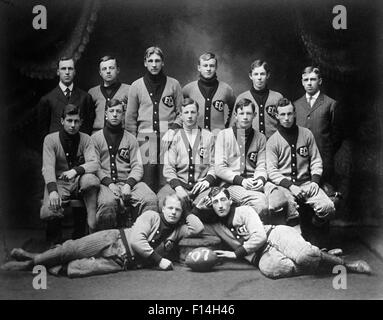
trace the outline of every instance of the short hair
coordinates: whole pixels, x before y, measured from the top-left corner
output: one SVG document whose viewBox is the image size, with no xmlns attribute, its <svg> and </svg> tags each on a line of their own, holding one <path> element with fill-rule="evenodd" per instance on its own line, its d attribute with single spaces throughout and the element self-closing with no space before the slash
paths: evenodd
<svg viewBox="0 0 383 320">
<path fill-rule="evenodd" d="M 174 198 L 178 200 L 181 204 L 182 209 L 182 213 L 184 213 L 185 209 L 185 205 L 181 199 L 176 193 L 177 192 L 173 192 L 169 194 L 165 196 L 165 197 L 162 202 L 162 208 L 166 206 L 167 200 L 170 198 Z"/>
<path fill-rule="evenodd" d="M 63 56 L 64 57 L 60 57 L 57 63 L 57 69 L 59 69 L 59 65 L 61 61 L 63 61 L 72 60 L 74 65 L 75 65 L 75 61 L 74 61 L 73 57 Z"/>
<path fill-rule="evenodd" d="M 157 46 L 153 46 L 146 49 L 144 57 L 144 61 L 146 61 L 147 57 L 148 59 L 150 55 L 155 54 L 159 55 L 163 61 L 164 59 L 163 51 Z"/>
<path fill-rule="evenodd" d="M 69 115 L 79 115 L 81 120 L 82 118 L 82 111 L 80 107 L 76 105 L 72 104 L 66 104 L 68 105 L 64 106 L 61 117 L 64 119 Z"/>
<path fill-rule="evenodd" d="M 125 110 L 124 104 L 121 100 L 117 99 L 113 98 L 115 99 L 112 99 L 108 101 L 107 100 L 106 107 L 106 111 L 109 108 L 120 105 L 122 105 L 124 112 Z"/>
<path fill-rule="evenodd" d="M 245 107 L 251 105 L 254 114 L 255 110 L 255 106 L 254 103 L 250 100 L 246 98 L 242 98 L 236 103 L 234 109 L 235 113 L 237 113 L 237 110 L 240 109 L 242 110 Z"/>
<path fill-rule="evenodd" d="M 283 97 L 279 99 L 276 105 L 276 109 L 278 113 L 278 107 L 283 107 L 287 106 L 291 104 L 293 107 L 293 111 L 295 111 L 295 107 L 293 103 L 288 99 Z"/>
<path fill-rule="evenodd" d="M 271 71 L 269 66 L 267 62 L 263 60 L 259 59 L 253 61 L 250 67 L 249 74 L 251 74 L 254 69 L 258 67 L 262 67 L 263 66 L 266 72 L 269 73 Z"/>
<path fill-rule="evenodd" d="M 206 52 L 204 53 L 200 56 L 198 60 L 198 64 L 200 65 L 201 60 L 205 60 L 206 61 L 212 59 L 214 59 L 217 67 L 218 65 L 218 60 L 215 54 L 210 52 Z"/>
<path fill-rule="evenodd" d="M 196 101 L 192 99 L 187 97 L 187 98 L 184 99 L 181 105 L 181 111 L 182 109 L 182 108 L 188 105 L 192 105 L 191 104 L 196 106 L 197 110 L 198 113 L 199 109 L 199 105 Z"/>
<path fill-rule="evenodd" d="M 305 67 L 302 71 L 302 75 L 305 74 L 312 73 L 312 72 L 316 74 L 317 74 L 317 75 L 320 80 L 321 76 L 321 73 L 319 67 L 312 66 L 309 66 Z"/>
<path fill-rule="evenodd" d="M 224 187 L 212 187 L 210 191 L 208 195 L 208 196 L 210 199 L 214 197 L 220 193 L 221 192 L 223 192 L 229 200 L 230 199 L 231 199 L 229 191 Z"/>
<path fill-rule="evenodd" d="M 106 56 L 101 57 L 99 61 L 99 66 L 100 68 L 100 64 L 103 62 L 109 61 L 110 60 L 115 60 L 116 62 L 116 66 L 119 67 L 119 64 L 117 58 L 113 57 L 115 56 L 108 55 L 104 55 Z"/>
</svg>

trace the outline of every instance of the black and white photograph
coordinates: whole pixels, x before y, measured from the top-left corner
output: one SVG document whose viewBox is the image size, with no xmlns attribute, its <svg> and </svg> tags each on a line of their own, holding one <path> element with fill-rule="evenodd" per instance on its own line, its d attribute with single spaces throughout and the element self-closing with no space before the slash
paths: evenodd
<svg viewBox="0 0 383 320">
<path fill-rule="evenodd" d="M 383 293 L 383 2 L 376 0 L 73 0 L 0 0 L 0 85 L 1 89 L 0 148 L 0 300 L 136 300 L 146 304 L 130 304 L 144 319 L 211 318 L 246 319 L 240 301 L 273 300 L 382 300 Z"/>
</svg>

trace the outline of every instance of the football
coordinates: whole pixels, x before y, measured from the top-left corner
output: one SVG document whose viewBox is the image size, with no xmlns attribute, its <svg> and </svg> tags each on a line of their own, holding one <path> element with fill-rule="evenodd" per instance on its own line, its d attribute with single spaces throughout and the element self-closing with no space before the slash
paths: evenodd
<svg viewBox="0 0 383 320">
<path fill-rule="evenodd" d="M 186 265 L 194 271 L 202 272 L 206 272 L 211 270 L 214 267 L 218 260 L 218 257 L 214 251 L 206 247 L 198 247 L 189 252 L 190 253 L 186 256 L 185 263 Z"/>
</svg>

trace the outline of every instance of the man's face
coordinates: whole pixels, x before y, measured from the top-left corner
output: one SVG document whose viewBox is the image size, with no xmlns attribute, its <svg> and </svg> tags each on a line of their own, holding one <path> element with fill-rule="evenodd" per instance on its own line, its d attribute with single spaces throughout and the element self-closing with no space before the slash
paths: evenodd
<svg viewBox="0 0 383 320">
<path fill-rule="evenodd" d="M 119 73 L 119 69 L 116 64 L 116 60 L 115 59 L 111 59 L 111 60 L 104 61 L 100 63 L 100 68 L 99 73 L 102 78 L 103 79 L 105 84 L 111 84 L 115 82 Z"/>
<path fill-rule="evenodd" d="M 242 109 L 240 108 L 237 109 L 236 117 L 237 121 L 237 127 L 241 129 L 247 129 L 251 127 L 252 125 L 253 120 L 256 114 L 256 112 L 253 112 L 251 105 L 247 105 L 249 106 L 244 106 Z"/>
<path fill-rule="evenodd" d="M 197 122 L 198 114 L 197 108 L 194 104 L 190 104 L 186 106 L 181 107 L 183 108 L 182 109 L 181 117 L 185 126 L 188 128 L 194 128 Z"/>
<path fill-rule="evenodd" d="M 302 84 L 306 92 L 310 95 L 314 95 L 317 93 L 322 82 L 322 78 L 321 80 L 316 73 L 312 72 L 311 73 L 307 73 L 302 75 Z"/>
<path fill-rule="evenodd" d="M 180 220 L 182 212 L 182 208 L 181 201 L 175 197 L 168 197 L 166 201 L 166 202 L 162 208 L 162 212 L 164 215 L 165 220 L 169 223 L 174 224 L 175 224 Z"/>
<path fill-rule="evenodd" d="M 107 122 L 114 126 L 120 125 L 123 119 L 124 113 L 122 104 L 107 108 L 106 112 L 106 116 Z"/>
<path fill-rule="evenodd" d="M 164 63 L 162 59 L 158 54 L 154 53 L 147 57 L 144 63 L 144 65 L 147 69 L 152 75 L 156 75 L 159 74 L 162 69 L 162 68 L 164 65 Z"/>
<path fill-rule="evenodd" d="M 295 114 L 293 106 L 290 103 L 289 105 L 282 107 L 278 107 L 277 112 L 277 118 L 282 126 L 286 128 L 291 128 L 294 123 L 295 118 Z"/>
<path fill-rule="evenodd" d="M 267 83 L 267 81 L 270 75 L 265 69 L 264 66 L 262 66 L 254 68 L 249 76 L 253 83 L 253 87 L 257 90 L 261 90 L 265 88 Z"/>
<path fill-rule="evenodd" d="M 220 217 L 224 217 L 227 216 L 230 211 L 232 200 L 227 198 L 226 194 L 222 191 L 220 193 L 211 198 L 211 200 L 214 212 Z"/>
<path fill-rule="evenodd" d="M 78 133 L 80 129 L 81 123 L 82 125 L 82 120 L 81 120 L 79 115 L 78 114 L 76 115 L 67 115 L 64 120 L 61 117 L 61 124 L 62 124 L 65 131 L 66 132 L 71 135 L 74 135 Z"/>
<path fill-rule="evenodd" d="M 58 75 L 60 80 L 64 85 L 69 86 L 72 84 L 75 74 L 74 62 L 71 58 L 70 60 L 66 60 L 62 61 L 59 62 L 59 66 L 57 71 L 57 75 Z"/>
<path fill-rule="evenodd" d="M 200 59 L 198 67 L 198 70 L 203 78 L 207 79 L 211 79 L 216 74 L 217 66 L 216 61 L 213 57 L 212 59 L 206 60 L 204 60 Z"/>
</svg>

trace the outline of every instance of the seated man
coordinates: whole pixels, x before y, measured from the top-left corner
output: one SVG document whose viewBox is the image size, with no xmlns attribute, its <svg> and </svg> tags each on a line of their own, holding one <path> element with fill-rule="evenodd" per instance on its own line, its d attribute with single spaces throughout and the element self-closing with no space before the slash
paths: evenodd
<svg viewBox="0 0 383 320">
<path fill-rule="evenodd" d="M 236 119 L 234 126 L 223 130 L 218 133 L 215 150 L 215 170 L 217 177 L 222 179 L 232 198 L 237 203 L 252 206 L 262 219 L 267 219 L 269 214 L 269 203 L 275 203 L 275 201 L 269 201 L 263 191 L 267 193 L 269 200 L 272 200 L 276 193 L 281 193 L 275 187 L 270 184 L 266 185 L 267 178 L 265 158 L 266 139 L 264 135 L 252 128 L 253 120 L 257 113 L 255 109 L 255 105 L 249 99 L 243 98 L 237 102 L 234 108 L 234 115 Z M 274 207 L 270 207 L 273 212 L 283 209 L 284 203 L 281 203 Z"/>
<path fill-rule="evenodd" d="M 317 247 L 304 240 L 300 234 L 292 227 L 281 225 L 263 225 L 253 208 L 246 206 L 236 207 L 231 200 L 228 190 L 221 187 L 213 187 L 207 199 L 202 199 L 193 211 L 204 221 L 209 218 L 209 223 L 204 225 L 206 232 L 217 236 L 234 251 L 220 250 L 215 250 L 218 257 L 230 259 L 244 259 L 255 266 L 266 276 L 274 279 L 312 273 L 319 271 L 319 267 L 330 267 L 336 265 L 344 265 L 349 272 L 362 273 L 372 273 L 369 265 L 363 260 L 348 262 L 335 254 L 342 254 L 340 249 L 327 252 L 322 251 Z M 213 221 L 212 215 L 216 217 Z"/>
<path fill-rule="evenodd" d="M 322 160 L 313 135 L 309 129 L 303 127 L 297 126 L 295 122 L 296 116 L 294 105 L 286 98 L 281 98 L 276 105 L 278 122 L 277 131 L 271 136 L 267 142 L 266 147 L 267 171 L 270 181 L 278 187 L 284 194 L 290 204 L 289 209 L 295 212 L 298 204 L 307 204 L 311 206 L 315 213 L 313 220 L 314 224 L 323 224 L 335 214 L 335 208 L 333 203 L 319 186 L 319 182 L 322 174 Z M 294 212 L 289 215 L 294 216 Z"/>
<path fill-rule="evenodd" d="M 128 224 L 134 222 L 135 218 L 145 211 L 150 210 L 158 211 L 157 197 L 154 193 L 144 182 L 140 182 L 143 175 L 143 168 L 140 150 L 136 138 L 122 127 L 122 121 L 124 117 L 124 108 L 122 102 L 116 99 L 111 99 L 107 104 L 105 127 L 92 135 L 92 139 L 94 143 L 97 156 L 101 166 L 97 173 L 101 183 L 100 190 L 98 195 L 96 220 L 91 228 L 99 230 L 116 227 L 117 223 L 117 213 L 121 213 L 119 209 L 125 210 L 127 205 L 130 214 Z"/>
<path fill-rule="evenodd" d="M 166 258 L 181 238 L 196 235 L 203 231 L 203 223 L 194 215 L 183 212 L 180 199 L 173 193 L 165 198 L 161 213 L 149 210 L 143 213 L 131 228 L 103 230 L 77 240 L 69 240 L 60 245 L 39 254 L 28 252 L 20 248 L 13 249 L 10 254 L 16 261 L 10 261 L 1 266 L 2 270 L 29 270 L 35 265 L 43 265 L 50 268 L 60 265 L 67 265 L 66 271 L 69 277 L 75 277 L 116 272 L 146 267 L 157 267 L 161 270 L 173 270 L 172 262 Z"/>
<path fill-rule="evenodd" d="M 81 192 L 87 210 L 88 222 L 92 221 L 96 214 L 96 199 L 99 186 L 99 180 L 94 174 L 99 167 L 92 140 L 86 133 L 79 132 L 82 121 L 82 114 L 80 108 L 71 104 L 67 104 L 63 109 L 61 120 L 62 128 L 59 132 L 55 132 L 47 135 L 44 140 L 43 149 L 43 165 L 42 172 L 45 182 L 45 188 L 43 204 L 40 211 L 40 217 L 44 220 L 50 221 L 50 227 L 47 231 L 47 241 L 55 244 L 61 242 L 62 231 L 61 230 L 61 218 L 63 218 L 64 207 L 70 198 Z"/>
<path fill-rule="evenodd" d="M 183 121 L 183 129 L 178 130 L 174 137 L 171 145 L 165 156 L 165 161 L 163 173 L 168 183 L 158 193 L 159 203 L 168 193 L 172 193 L 175 191 L 187 206 L 190 209 L 191 200 L 194 200 L 197 196 L 202 197 L 208 194 L 207 189 L 215 183 L 214 164 L 214 135 L 209 131 L 198 127 L 197 123 L 199 112 L 199 107 L 197 102 L 187 97 L 182 103 L 181 112 L 181 117 Z"/>
</svg>

